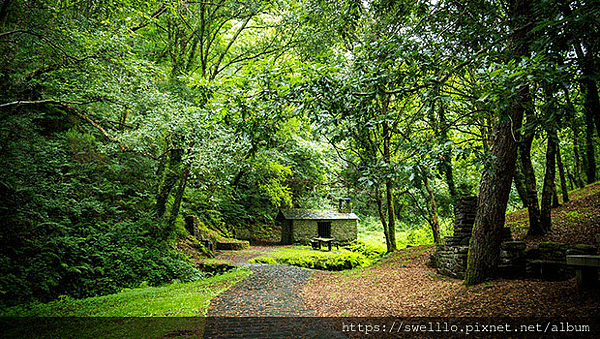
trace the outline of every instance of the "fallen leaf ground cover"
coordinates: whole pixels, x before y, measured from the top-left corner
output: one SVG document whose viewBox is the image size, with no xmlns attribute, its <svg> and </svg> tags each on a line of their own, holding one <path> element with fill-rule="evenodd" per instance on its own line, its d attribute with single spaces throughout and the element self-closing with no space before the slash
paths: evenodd
<svg viewBox="0 0 600 339">
<path fill-rule="evenodd" d="M 303 290 L 304 301 L 320 316 L 358 317 L 365 316 L 426 317 L 508 317 L 600 317 L 600 289 L 578 289 L 575 279 L 564 281 L 545 281 L 530 279 L 509 280 L 501 279 L 471 287 L 464 286 L 461 281 L 447 278 L 435 274 L 435 269 L 428 266 L 434 246 L 420 246 L 405 249 L 384 258 L 373 266 L 340 272 L 315 272 Z M 574 244 L 580 243 L 595 244 L 595 234 L 600 232 L 600 183 L 571 193 L 572 200 L 553 210 L 553 230 L 546 237 L 525 238 L 528 225 L 526 211 L 520 211 L 507 216 L 507 221 L 513 231 L 513 239 L 524 239 L 531 249 L 546 241 Z"/>
</svg>

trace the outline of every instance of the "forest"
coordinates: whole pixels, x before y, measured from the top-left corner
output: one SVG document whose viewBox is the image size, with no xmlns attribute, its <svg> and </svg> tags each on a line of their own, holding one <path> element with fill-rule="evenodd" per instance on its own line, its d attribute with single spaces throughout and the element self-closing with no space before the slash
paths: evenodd
<svg viewBox="0 0 600 339">
<path fill-rule="evenodd" d="M 177 244 L 189 235 L 184 226 L 185 216 L 195 215 L 203 225 L 230 238 L 249 233 L 256 240 L 277 230 L 275 218 L 280 208 L 334 209 L 339 198 L 350 198 L 361 223 L 376 228 L 385 252 L 393 254 L 405 246 L 407 233 L 421 243 L 435 244 L 452 231 L 453 207 L 460 196 L 478 196 L 479 202 L 464 284 L 474 286 L 494 276 L 506 213 L 527 208 L 530 237 L 545 235 L 552 229 L 551 209 L 569 200 L 569 191 L 597 182 L 600 121 L 598 86 L 600 71 L 600 4 L 595 0 L 199 0 L 0 0 L 0 306 L 50 301 L 66 295 L 75 298 L 106 295 L 145 284 L 153 287 L 175 281 L 198 281 L 204 277 Z"/>
</svg>

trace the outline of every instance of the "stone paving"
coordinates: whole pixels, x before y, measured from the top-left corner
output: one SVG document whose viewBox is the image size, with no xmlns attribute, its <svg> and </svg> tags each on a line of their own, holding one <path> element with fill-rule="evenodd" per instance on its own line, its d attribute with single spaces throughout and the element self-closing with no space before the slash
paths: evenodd
<svg viewBox="0 0 600 339">
<path fill-rule="evenodd" d="M 306 269 L 283 265 L 271 265 L 247 264 L 253 274 L 227 291 L 212 300 L 209 310 L 209 317 L 293 317 L 312 316 L 313 312 L 304 305 L 301 295 L 301 289 L 309 278 L 312 272 Z"/>
<path fill-rule="evenodd" d="M 223 338 L 347 338 L 340 333 L 333 330 L 323 318 L 314 318 L 314 312 L 305 306 L 301 295 L 302 289 L 312 274 L 312 270 L 283 265 L 268 265 L 244 263 L 254 274 L 212 300 L 204 334 L 204 339 Z"/>
</svg>

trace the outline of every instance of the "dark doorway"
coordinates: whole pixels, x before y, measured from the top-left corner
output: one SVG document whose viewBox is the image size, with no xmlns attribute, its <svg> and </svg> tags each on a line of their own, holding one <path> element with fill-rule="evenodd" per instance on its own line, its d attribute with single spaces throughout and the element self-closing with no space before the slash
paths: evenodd
<svg viewBox="0 0 600 339">
<path fill-rule="evenodd" d="M 331 238 L 331 222 L 318 222 L 318 237 L 323 238 Z"/>
</svg>

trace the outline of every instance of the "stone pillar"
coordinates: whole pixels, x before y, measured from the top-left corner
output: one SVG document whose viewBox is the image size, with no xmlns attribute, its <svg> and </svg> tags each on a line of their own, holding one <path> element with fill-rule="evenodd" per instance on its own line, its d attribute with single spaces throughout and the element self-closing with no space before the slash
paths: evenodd
<svg viewBox="0 0 600 339">
<path fill-rule="evenodd" d="M 457 199 L 454 212 L 454 232 L 453 236 L 444 238 L 444 244 L 450 246 L 468 246 L 471 237 L 477 209 L 477 196 L 465 196 Z"/>
<path fill-rule="evenodd" d="M 470 237 L 471 237 L 475 220 L 477 208 L 477 196 L 464 196 L 457 199 L 454 212 L 455 216 L 454 223 L 454 237 L 460 238 L 461 242 L 460 245 L 468 245 Z"/>
<path fill-rule="evenodd" d="M 458 198 L 455 207 L 454 232 L 453 236 L 444 238 L 442 244 L 437 246 L 435 256 L 435 264 L 440 274 L 463 279 L 466 269 L 469 243 L 472 235 L 472 231 L 476 216 L 478 200 L 477 196 L 466 196 Z M 502 231 L 501 263 L 499 269 L 502 276 L 511 277 L 523 276 L 525 269 L 524 262 L 525 242 L 512 242 L 511 232 L 509 227 L 505 227 Z"/>
</svg>

